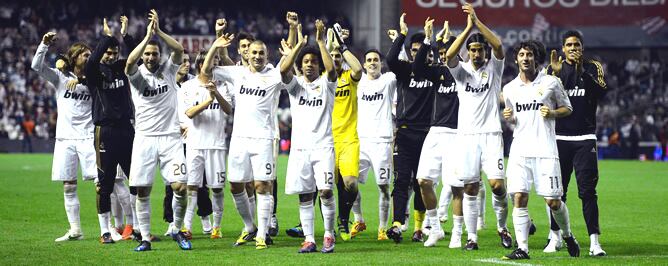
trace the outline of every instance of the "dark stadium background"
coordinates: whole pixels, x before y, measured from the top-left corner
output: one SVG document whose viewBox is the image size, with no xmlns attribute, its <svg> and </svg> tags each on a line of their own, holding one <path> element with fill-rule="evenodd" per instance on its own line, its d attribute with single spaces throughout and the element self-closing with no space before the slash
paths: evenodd
<svg viewBox="0 0 668 266">
<path fill-rule="evenodd" d="M 161 28 L 182 42 L 191 55 L 208 46 L 214 37 L 214 20 L 221 17 L 228 20 L 228 32 L 250 32 L 270 45 L 270 62 L 276 62 L 278 58 L 277 45 L 287 34 L 285 11 L 297 11 L 308 35 L 313 36 L 313 20 L 323 18 L 328 26 L 337 21 L 351 30 L 352 49 L 359 57 L 367 48 L 378 48 L 385 53 L 389 48 L 390 42 L 385 33 L 388 28 L 397 29 L 400 13 L 406 12 L 411 34 L 420 30 L 426 16 L 435 17 L 439 31 L 444 19 L 448 19 L 455 34 L 463 27 L 465 17 L 459 9 L 460 2 L 455 0 L 321 1 L 116 1 L 0 1 L 0 152 L 52 152 L 57 114 L 53 87 L 30 70 L 30 62 L 44 32 L 56 30 L 59 39 L 50 51 L 48 60 L 53 64 L 56 52 L 63 52 L 70 43 L 81 40 L 93 46 L 101 31 L 101 17 L 108 17 L 118 33 L 118 19 L 121 14 L 128 16 L 130 21 L 129 34 L 142 37 L 145 28 L 146 13 L 151 7 L 159 10 Z M 610 91 L 600 104 L 597 116 L 598 123 L 599 157 L 659 160 L 667 160 L 668 122 L 668 25 L 668 9 L 664 0 L 529 0 L 525 1 L 503 0 L 474 1 L 478 16 L 500 36 L 509 51 L 516 42 L 532 38 L 543 41 L 549 49 L 559 49 L 561 32 L 570 29 L 579 29 L 584 34 L 585 56 L 602 61 Z M 517 71 L 513 60 L 507 59 L 504 74 L 504 84 L 516 76 Z M 289 114 L 281 112 L 281 137 L 289 140 Z M 286 111 L 289 104 L 287 99 L 281 99 L 280 108 Z M 508 125 L 504 126 L 508 146 L 511 134 Z M 230 54 L 236 60 L 236 47 L 230 47 Z M 122 51 L 124 57 L 129 51 Z"/>
</svg>

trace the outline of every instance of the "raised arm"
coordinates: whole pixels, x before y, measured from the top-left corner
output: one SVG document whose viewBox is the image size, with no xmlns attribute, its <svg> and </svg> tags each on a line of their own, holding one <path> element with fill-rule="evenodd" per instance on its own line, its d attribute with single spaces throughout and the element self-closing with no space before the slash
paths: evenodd
<svg viewBox="0 0 668 266">
<path fill-rule="evenodd" d="M 469 14 L 473 21 L 475 25 L 483 36 L 489 43 L 491 47 L 495 57 L 500 60 L 504 59 L 504 53 L 501 40 L 485 25 L 484 25 L 480 19 L 476 17 L 475 11 L 472 5 L 466 2 L 462 7 L 465 13 Z"/>
<path fill-rule="evenodd" d="M 390 70 L 396 74 L 398 79 L 405 72 L 411 71 L 410 67 L 407 63 L 400 60 L 399 56 L 403 48 L 403 46 L 408 30 L 407 24 L 403 21 L 406 15 L 407 14 L 403 13 L 400 18 L 400 31 L 393 40 L 393 44 L 388 52 L 386 57 L 386 61 Z M 387 32 L 390 34 L 390 31 Z M 392 37 L 392 35 L 389 36 Z"/>
<path fill-rule="evenodd" d="M 326 46 L 325 38 L 326 32 L 324 24 L 321 20 L 316 20 L 316 39 L 321 55 L 321 56 L 327 77 L 330 82 L 335 82 L 338 78 L 332 57 L 328 52 L 325 46 Z"/>
<path fill-rule="evenodd" d="M 202 68 L 200 75 L 203 75 L 208 78 L 212 78 L 212 71 L 214 66 L 213 63 L 215 56 L 219 49 L 227 47 L 231 45 L 233 38 L 234 40 L 234 35 L 230 34 L 224 34 L 215 40 L 208 52 L 203 63 Z"/>
<path fill-rule="evenodd" d="M 474 24 L 473 19 L 469 13 L 467 20 L 467 24 L 465 29 L 460 33 L 447 51 L 446 54 L 447 63 L 448 67 L 453 68 L 457 66 L 459 62 L 457 59 L 457 56 L 466 39 L 467 39 L 472 29 Z"/>
<path fill-rule="evenodd" d="M 126 62 L 125 70 L 125 74 L 129 76 L 134 74 L 138 69 L 137 62 L 140 58 L 144 50 L 148 43 L 151 39 L 154 33 L 155 29 L 155 25 L 153 20 L 149 18 L 149 22 L 147 26 L 147 30 L 146 34 L 144 38 L 130 53 Z"/>
<path fill-rule="evenodd" d="M 350 52 L 345 42 L 345 41 L 349 35 L 349 30 L 343 29 L 338 23 L 334 25 L 334 37 L 338 40 L 334 43 L 338 43 L 339 47 L 338 48 L 341 52 L 344 60 L 350 67 L 351 72 L 351 76 L 353 79 L 358 81 L 361 78 L 363 69 L 361 64 L 354 54 Z"/>
<path fill-rule="evenodd" d="M 44 63 L 45 57 L 49 47 L 54 41 L 56 37 L 56 33 L 52 32 L 47 32 L 43 37 L 42 41 L 38 47 L 36 51 L 35 55 L 32 60 L 31 69 L 37 72 L 39 76 L 45 79 L 49 82 L 56 86 L 57 86 L 59 79 L 58 73 L 56 72 L 57 70 L 50 68 Z"/>
<path fill-rule="evenodd" d="M 299 24 L 298 16 L 299 15 L 295 12 L 288 11 L 286 14 L 286 21 L 288 22 L 289 28 L 287 43 L 291 47 L 295 47 L 297 40 L 297 28 Z"/>
<path fill-rule="evenodd" d="M 149 14 L 149 18 L 153 20 L 155 28 L 156 35 L 161 39 L 162 39 L 172 52 L 171 56 L 172 63 L 176 65 L 181 65 L 183 61 L 182 62 L 182 58 L 184 51 L 183 46 L 177 41 L 169 35 L 162 31 L 159 26 L 159 20 L 158 15 L 156 10 L 152 9 Z"/>
<path fill-rule="evenodd" d="M 296 32 L 297 37 L 297 41 L 293 47 L 287 42 L 289 41 L 282 40 L 281 43 L 282 48 L 280 49 L 284 57 L 280 62 L 280 70 L 282 81 L 283 83 L 288 84 L 293 78 L 293 74 L 292 70 L 296 59 L 301 50 L 307 43 L 308 37 L 302 34 L 302 28 L 301 24 L 298 24 Z"/>
<path fill-rule="evenodd" d="M 233 60 L 229 57 L 229 53 L 227 47 L 225 47 L 221 49 L 220 48 L 218 54 L 221 61 L 224 66 L 230 66 L 235 64 Z M 216 22 L 215 26 L 216 38 L 223 36 L 225 30 L 227 25 L 227 21 L 223 18 L 224 19 L 217 19 Z"/>
<path fill-rule="evenodd" d="M 412 65 L 413 72 L 417 78 L 431 77 L 428 71 L 429 67 L 426 59 L 431 49 L 431 38 L 433 34 L 433 24 L 434 20 L 428 17 L 425 22 L 424 30 L 425 34 L 425 38 L 423 43 L 418 50 Z"/>
</svg>

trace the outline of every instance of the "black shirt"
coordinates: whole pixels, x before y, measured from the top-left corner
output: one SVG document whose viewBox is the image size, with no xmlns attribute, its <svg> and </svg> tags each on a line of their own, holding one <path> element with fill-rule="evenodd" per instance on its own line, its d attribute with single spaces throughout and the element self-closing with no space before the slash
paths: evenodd
<svg viewBox="0 0 668 266">
<path fill-rule="evenodd" d="M 431 49 L 430 45 L 423 44 L 418 51 L 413 66 L 413 70 L 415 77 L 422 78 L 426 78 L 435 84 L 432 88 L 433 100 L 433 110 L 431 120 L 431 126 L 441 127 L 445 127 L 453 129 L 457 129 L 459 101 L 456 90 L 455 81 L 449 70 L 446 66 L 438 65 L 427 65 L 426 60 L 428 53 Z"/>
<path fill-rule="evenodd" d="M 580 136 L 584 135 L 595 134 L 596 128 L 596 114 L 598 102 L 606 93 L 607 88 L 602 67 L 598 61 L 592 60 L 584 60 L 582 74 L 578 76 L 575 66 L 564 62 L 561 70 L 558 76 L 560 78 L 566 92 L 573 107 L 573 112 L 567 117 L 556 119 L 556 134 L 562 136 Z M 553 74 L 552 69 L 548 65 L 548 73 Z"/>
<path fill-rule="evenodd" d="M 419 78 L 414 76 L 412 63 L 398 60 L 398 56 L 400 52 L 406 36 L 402 34 L 399 34 L 388 53 L 386 59 L 390 70 L 396 75 L 397 83 L 397 102 L 396 113 L 397 127 L 409 126 L 428 129 L 431 124 L 432 111 L 433 107 L 433 94 L 432 90 L 434 83 L 424 78 Z"/>
<path fill-rule="evenodd" d="M 95 126 L 117 125 L 131 125 L 130 120 L 134 117 L 133 106 L 130 91 L 130 85 L 127 77 L 124 72 L 126 60 L 119 60 L 109 65 L 100 63 L 101 58 L 108 48 L 113 46 L 117 46 L 118 42 L 114 37 L 104 36 L 98 43 L 85 66 L 85 71 L 88 88 L 93 96 L 92 111 L 92 116 Z M 125 43 L 131 47 L 131 37 L 124 38 Z"/>
</svg>

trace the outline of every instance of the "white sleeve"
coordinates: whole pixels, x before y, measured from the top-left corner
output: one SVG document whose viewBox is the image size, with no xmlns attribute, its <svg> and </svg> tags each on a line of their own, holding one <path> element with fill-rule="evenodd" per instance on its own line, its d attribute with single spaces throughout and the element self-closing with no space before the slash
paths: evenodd
<svg viewBox="0 0 668 266">
<path fill-rule="evenodd" d="M 328 93 L 332 95 L 335 95 L 338 82 L 338 80 L 336 81 L 329 81 L 327 75 L 322 75 L 321 78 L 325 84 Z"/>
<path fill-rule="evenodd" d="M 514 112 L 515 110 L 510 98 L 511 92 L 508 86 L 504 86 L 503 89 L 502 94 L 504 99 L 504 103 L 506 108 L 511 108 L 513 111 Z"/>
<path fill-rule="evenodd" d="M 454 79 L 458 82 L 462 82 L 464 81 L 467 74 L 466 70 L 463 68 L 462 63 L 464 62 L 458 61 L 457 65 L 455 67 L 451 67 L 446 64 L 447 67 Z"/>
<path fill-rule="evenodd" d="M 497 75 L 500 79 L 502 75 L 504 67 L 504 61 L 505 60 L 496 58 L 496 57 L 492 51 L 491 59 L 490 57 L 490 62 L 492 65 L 492 71 L 494 71 L 495 75 Z"/>
<path fill-rule="evenodd" d="M 131 85 L 137 90 L 141 92 L 143 92 L 144 89 L 148 87 L 148 84 L 138 68 L 133 74 L 129 75 L 128 74 L 128 79 Z"/>
<path fill-rule="evenodd" d="M 60 75 L 58 70 L 49 67 L 44 63 L 45 57 L 49 47 L 41 42 L 36 51 L 36 53 L 32 60 L 31 68 L 38 73 L 38 75 L 46 80 L 51 83 L 54 87 L 58 87 Z"/>
<path fill-rule="evenodd" d="M 301 87 L 298 83 L 295 75 L 293 75 L 291 81 L 286 84 L 282 82 L 282 80 L 281 78 L 282 87 L 287 90 L 289 94 L 294 95 L 298 89 L 299 88 Z"/>
<path fill-rule="evenodd" d="M 164 66 L 163 73 L 164 76 L 166 80 L 168 80 L 169 84 L 173 84 L 174 85 L 176 89 L 180 89 L 176 85 L 176 75 L 180 67 L 180 65 L 174 64 L 172 61 L 172 57 L 170 56 Z"/>
<path fill-rule="evenodd" d="M 571 110 L 572 112 L 573 108 L 572 105 L 568 96 L 560 80 L 556 78 L 555 77 L 554 86 L 554 92 L 553 94 L 556 101 L 556 108 L 564 106 Z"/>
<path fill-rule="evenodd" d="M 214 79 L 223 81 L 232 82 L 234 81 L 233 77 L 235 72 L 237 72 L 239 72 L 237 71 L 243 67 L 237 66 L 215 66 L 212 71 Z"/>
</svg>

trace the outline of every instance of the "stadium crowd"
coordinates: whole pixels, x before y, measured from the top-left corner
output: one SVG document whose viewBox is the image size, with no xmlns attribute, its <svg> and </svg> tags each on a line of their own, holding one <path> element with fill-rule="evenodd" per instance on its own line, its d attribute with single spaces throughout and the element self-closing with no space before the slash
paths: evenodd
<svg viewBox="0 0 668 266">
<path fill-rule="evenodd" d="M 85 1 L 71 1 L 66 5 L 56 5 L 49 1 L 38 1 L 39 4 L 10 3 L 0 7 L 0 85 L 0 138 L 23 139 L 27 136 L 39 138 L 54 138 L 57 113 L 53 87 L 30 70 L 30 62 L 43 33 L 49 30 L 56 30 L 60 40 L 55 45 L 55 51 L 65 51 L 66 45 L 74 41 L 82 41 L 91 45 L 101 32 L 99 17 L 94 17 L 90 11 L 95 7 Z M 622 157 L 637 158 L 637 146 L 640 141 L 661 142 L 664 157 L 668 140 L 668 83 L 667 62 L 663 62 L 655 49 L 634 49 L 623 49 L 624 58 L 600 57 L 596 49 L 589 49 L 587 53 L 602 62 L 611 90 L 600 104 L 597 115 L 598 125 L 597 133 L 599 140 L 619 149 Z M 277 51 L 276 44 L 288 33 L 281 14 L 267 10 L 260 12 L 240 3 L 235 8 L 241 12 L 227 13 L 220 8 L 202 10 L 195 7 L 175 4 L 162 9 L 164 29 L 175 34 L 207 35 L 213 33 L 215 18 L 226 17 L 230 32 L 246 31 L 268 42 L 271 51 Z M 344 16 L 333 14 L 309 14 L 302 11 L 306 35 L 314 33 L 313 22 L 317 19 L 343 21 L 342 26 L 350 25 Z M 130 23 L 128 31 L 130 35 L 141 35 L 146 23 L 144 15 L 131 11 L 128 15 Z M 124 5 L 132 5 L 135 10 L 144 10 L 141 3 L 122 2 L 117 9 L 109 9 L 110 27 L 119 28 L 118 18 Z M 290 112 L 279 112 L 281 124 L 281 137 L 287 141 L 290 137 Z M 506 61 L 504 84 L 516 76 L 517 70 L 513 62 Z M 278 107 L 286 111 L 290 103 L 284 93 Z M 270 62 L 278 62 L 279 52 L 270 53 Z M 57 58 L 52 54 L 47 60 L 53 64 Z M 236 53 L 230 53 L 231 59 L 236 60 Z M 289 1 L 277 5 L 291 5 Z M 357 47 L 356 52 L 366 47 Z"/>
</svg>

